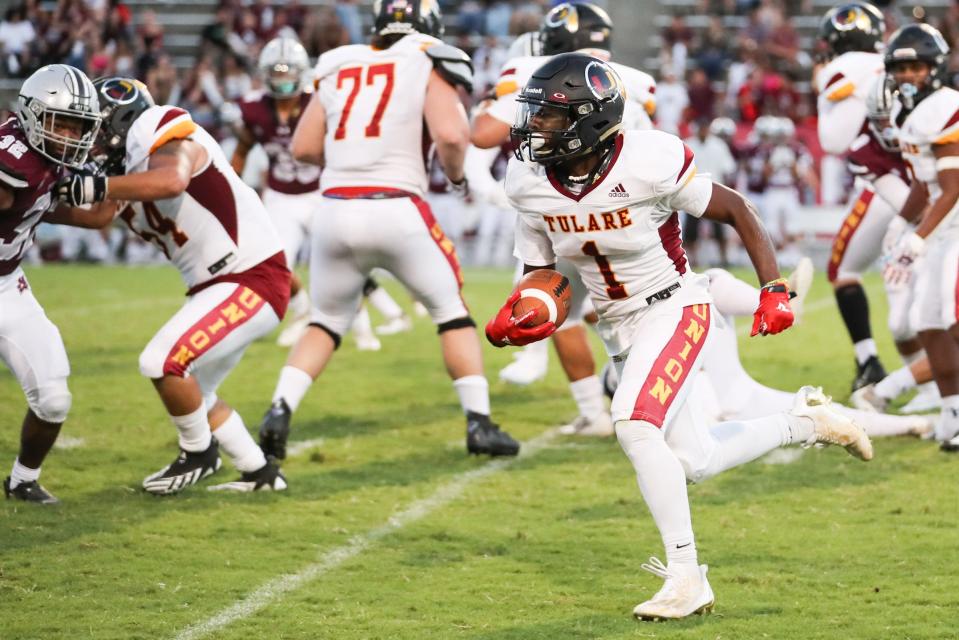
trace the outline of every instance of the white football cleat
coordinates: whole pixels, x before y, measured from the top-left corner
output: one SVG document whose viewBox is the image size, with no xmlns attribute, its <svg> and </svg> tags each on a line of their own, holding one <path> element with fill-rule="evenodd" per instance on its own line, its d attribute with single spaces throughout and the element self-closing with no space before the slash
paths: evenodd
<svg viewBox="0 0 959 640">
<path fill-rule="evenodd" d="M 824 395 L 821 389 L 803 385 L 796 395 L 790 415 L 809 418 L 813 421 L 813 432 L 804 445 L 809 446 L 818 444 L 843 446 L 852 455 L 866 461 L 873 459 L 873 449 L 870 439 L 863 429 L 852 420 L 840 414 L 830 407 L 831 399 Z"/>
<path fill-rule="evenodd" d="M 309 324 L 309 314 L 292 319 L 287 326 L 280 333 L 277 338 L 276 345 L 283 347 L 291 347 L 296 344 L 307 329 Z"/>
<path fill-rule="evenodd" d="M 941 397 L 937 385 L 933 382 L 928 382 L 919 386 L 917 395 L 899 410 L 905 414 L 922 413 L 940 409 L 942 405 Z"/>
<path fill-rule="evenodd" d="M 803 256 L 799 261 L 795 269 L 789 275 L 787 280 L 790 291 L 795 292 L 796 296 L 790 301 L 790 306 L 793 312 L 794 318 L 794 325 L 800 325 L 804 309 L 804 302 L 813 282 L 814 270 L 814 266 L 812 261 L 809 257 Z"/>
<path fill-rule="evenodd" d="M 851 404 L 857 409 L 868 412 L 879 413 L 885 413 L 888 404 L 888 400 L 879 396 L 875 391 L 875 383 L 870 383 L 856 390 L 851 394 L 850 399 Z"/>
<path fill-rule="evenodd" d="M 378 338 L 372 334 L 361 334 L 354 332 L 354 338 L 357 349 L 361 351 L 379 351 L 382 345 Z"/>
<path fill-rule="evenodd" d="M 714 605 L 715 598 L 706 576 L 708 569 L 707 565 L 674 565 L 667 568 L 658 558 L 650 557 L 649 562 L 641 565 L 643 569 L 665 580 L 663 587 L 650 599 L 636 606 L 632 614 L 638 619 L 652 621 L 683 618 L 695 614 L 709 613 Z"/>
<path fill-rule="evenodd" d="M 559 427 L 559 433 L 563 435 L 569 435 L 599 437 L 609 437 L 615 434 L 614 426 L 609 412 L 604 411 L 592 418 L 590 418 L 584 415 L 580 415 L 570 423 Z"/>
<path fill-rule="evenodd" d="M 499 374 L 500 380 L 514 385 L 525 386 L 545 377 L 548 369 L 548 342 L 544 340 L 527 346 L 514 356 L 514 361 L 502 369 Z"/>
<path fill-rule="evenodd" d="M 418 301 L 414 301 L 413 306 L 413 312 L 416 317 L 424 318 L 429 316 L 429 312 L 427 308 L 422 303 Z"/>
<path fill-rule="evenodd" d="M 386 336 L 409 331 L 412 329 L 413 325 L 412 320 L 404 314 L 376 327 L 375 331 L 377 334 Z"/>
</svg>

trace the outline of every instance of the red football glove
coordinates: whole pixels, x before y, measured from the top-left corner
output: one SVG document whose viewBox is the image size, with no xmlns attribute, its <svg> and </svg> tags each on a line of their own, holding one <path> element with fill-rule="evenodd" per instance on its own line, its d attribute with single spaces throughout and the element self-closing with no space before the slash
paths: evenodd
<svg viewBox="0 0 959 640">
<path fill-rule="evenodd" d="M 552 322 L 548 322 L 532 327 L 525 327 L 520 324 L 536 312 L 532 310 L 517 319 L 512 316 L 513 305 L 520 299 L 520 291 L 514 291 L 503 306 L 486 326 L 486 336 L 489 342 L 497 347 L 503 347 L 508 345 L 523 346 L 547 338 L 555 332 L 557 326 Z"/>
<path fill-rule="evenodd" d="M 750 336 L 778 334 L 793 325 L 794 317 L 789 301 L 791 296 L 785 279 L 781 278 L 768 283 L 761 288 L 759 305 L 754 314 L 754 320 Z"/>
</svg>

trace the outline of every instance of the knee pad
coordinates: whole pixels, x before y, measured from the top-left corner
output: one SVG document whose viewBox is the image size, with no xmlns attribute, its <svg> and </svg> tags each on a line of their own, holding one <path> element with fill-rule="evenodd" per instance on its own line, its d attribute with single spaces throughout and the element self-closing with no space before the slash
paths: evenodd
<svg viewBox="0 0 959 640">
<path fill-rule="evenodd" d="M 469 316 L 464 317 L 441 323 L 437 325 L 437 333 L 441 334 L 447 331 L 464 328 L 471 327 L 475 328 L 476 326 L 475 321 Z"/>
<path fill-rule="evenodd" d="M 317 322 L 310 322 L 308 326 L 314 326 L 328 334 L 334 343 L 334 349 L 338 349 L 340 347 L 342 340 L 342 336 L 328 327 L 321 323 Z"/>
<path fill-rule="evenodd" d="M 640 420 L 619 420 L 615 422 L 614 427 L 617 438 L 624 451 L 629 455 L 630 448 L 638 445 L 641 446 L 643 441 L 657 440 L 664 441 L 665 437 L 663 431 L 651 423 Z"/>
<path fill-rule="evenodd" d="M 42 421 L 57 424 L 63 423 L 66 419 L 72 404 L 72 395 L 67 387 L 66 378 L 48 384 L 42 387 L 37 388 L 33 394 L 28 394 L 29 405 L 34 414 Z"/>
<path fill-rule="evenodd" d="M 167 373 L 171 373 L 182 376 L 185 374 L 185 367 L 181 367 L 182 371 L 164 371 L 168 353 L 164 350 L 148 344 L 146 348 L 142 351 L 139 357 L 139 368 L 141 375 L 151 379 L 156 379 L 161 378 Z"/>
</svg>

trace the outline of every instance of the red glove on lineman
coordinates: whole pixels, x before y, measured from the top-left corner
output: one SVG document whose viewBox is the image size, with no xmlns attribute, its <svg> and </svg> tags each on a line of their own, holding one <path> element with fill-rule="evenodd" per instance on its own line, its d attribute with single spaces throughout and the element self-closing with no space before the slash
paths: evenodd
<svg viewBox="0 0 959 640">
<path fill-rule="evenodd" d="M 791 296 L 785 279 L 781 278 L 768 283 L 761 288 L 759 305 L 754 314 L 754 321 L 752 326 L 751 337 L 760 334 L 765 335 L 778 334 L 793 325 L 794 317 L 789 302 Z"/>
<path fill-rule="evenodd" d="M 520 291 L 514 291 L 496 315 L 486 326 L 486 336 L 489 342 L 497 347 L 503 347 L 508 345 L 523 346 L 547 338 L 555 332 L 556 328 L 555 324 L 549 321 L 533 327 L 525 327 L 520 324 L 536 311 L 532 310 L 517 319 L 512 316 L 513 305 L 520 299 Z"/>
</svg>

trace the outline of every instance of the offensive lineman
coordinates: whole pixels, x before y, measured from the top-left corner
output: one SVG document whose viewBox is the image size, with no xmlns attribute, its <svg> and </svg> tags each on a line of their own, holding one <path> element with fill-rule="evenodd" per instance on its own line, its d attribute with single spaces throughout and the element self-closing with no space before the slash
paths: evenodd
<svg viewBox="0 0 959 640">
<path fill-rule="evenodd" d="M 310 295 L 314 307 L 309 328 L 293 349 L 279 377 L 272 404 L 260 427 L 261 447 L 272 456 L 284 458 L 290 419 L 309 387 L 325 368 L 349 327 L 360 303 L 364 280 L 376 266 L 392 272 L 427 308 L 437 326 L 445 363 L 467 420 L 467 449 L 472 454 L 517 455 L 520 444 L 491 421 L 487 380 L 483 374 L 481 347 L 474 323 L 460 293 L 462 280 L 455 248 L 446 237 L 423 198 L 428 182 L 423 153 L 423 134 L 429 132 L 448 180 L 462 192 L 467 187 L 462 166 L 470 129 L 456 87 L 470 87 L 473 73 L 467 55 L 433 37 L 443 32 L 439 10 L 434 0 L 378 0 L 374 5 L 374 37 L 371 45 L 346 45 L 322 54 L 316 66 L 317 90 L 292 138 L 293 158 L 323 166 L 321 189 L 324 196 L 312 235 Z"/>
<path fill-rule="evenodd" d="M 71 406 L 72 397 L 67 384 L 70 369 L 64 345 L 58 329 L 47 317 L 34 296 L 20 264 L 32 244 L 36 227 L 51 204 L 51 190 L 61 175 L 63 167 L 81 168 L 92 146 L 101 121 L 95 88 L 82 72 L 68 65 L 54 64 L 39 69 L 23 82 L 18 96 L 16 116 L 0 124 L 0 357 L 13 372 L 26 396 L 28 408 L 22 424 L 19 453 L 3 486 L 5 497 L 41 504 L 54 504 L 59 501 L 38 483 L 42 463 L 55 442 Z"/>
<path fill-rule="evenodd" d="M 705 277 L 689 272 L 681 242 L 677 210 L 734 225 L 763 284 L 752 334 L 776 334 L 792 325 L 788 286 L 779 274 L 772 245 L 752 206 L 737 193 L 696 174 L 692 153 L 677 137 L 658 131 L 622 131 L 623 96 L 619 80 L 607 63 L 579 53 L 556 56 L 535 72 L 517 100 L 521 105 L 512 133 L 518 159 L 510 162 L 505 191 L 518 212 L 516 251 L 528 270 L 552 267 L 560 256 L 574 263 L 589 290 L 600 318 L 598 330 L 622 380 L 611 405 L 617 436 L 636 472 L 638 484 L 666 546 L 667 565 L 655 559 L 643 567 L 666 580 L 661 591 L 633 610 L 640 619 L 681 618 L 711 609 L 715 598 L 706 578 L 707 566 L 698 564 L 686 487 L 687 480 L 699 481 L 753 459 L 776 447 L 801 442 L 843 445 L 852 454 L 868 461 L 872 456 L 871 443 L 860 427 L 831 410 L 821 391 L 805 386 L 797 393 L 793 411 L 757 419 L 706 425 L 693 384 L 710 340 L 714 312 Z M 495 346 L 520 345 L 546 337 L 556 329 L 552 322 L 526 329 L 512 318 L 512 306 L 520 294 L 515 291 L 486 327 L 487 337 Z M 618 184 L 630 196 L 618 199 L 607 194 Z"/>
<path fill-rule="evenodd" d="M 517 94 L 535 70 L 555 55 L 577 51 L 609 62 L 613 23 L 604 9 L 587 2 L 568 2 L 556 6 L 544 17 L 539 34 L 540 54 L 510 59 L 505 63 L 495 89 L 496 100 L 485 108 L 480 109 L 473 121 L 471 140 L 479 148 L 497 147 L 508 139 L 510 128 L 515 119 Z M 569 316 L 563 326 L 553 337 L 553 342 L 569 383 L 571 394 L 576 402 L 579 414 L 572 422 L 560 428 L 564 434 L 596 436 L 612 436 L 613 428 L 603 397 L 602 383 L 596 373 L 596 367 L 583 322 L 583 309 L 588 295 L 574 266 L 561 260 L 558 269 L 571 280 L 572 293 Z M 628 98 L 624 110 L 624 127 L 628 129 L 652 129 L 651 117 L 655 110 L 655 81 L 646 73 L 614 62 L 610 64 L 625 83 L 625 93 Z M 516 383 L 527 384 L 545 375 L 547 366 L 547 344 L 534 342 L 515 356 L 515 360 L 500 373 L 502 379 Z M 624 198 L 625 192 L 617 192 L 615 197 Z"/>
<path fill-rule="evenodd" d="M 216 390 L 239 361 L 248 345 L 280 324 L 289 300 L 290 278 L 279 238 L 256 193 L 233 171 L 218 143 L 181 108 L 155 105 L 144 84 L 134 79 L 113 77 L 96 81 L 104 124 L 97 144 L 105 155 L 104 174 L 80 171 L 59 181 L 55 192 L 63 203 L 49 218 L 51 222 L 96 228 L 106 226 L 117 216 L 142 238 L 157 245 L 180 272 L 188 288 L 187 301 L 149 342 L 139 357 L 140 372 L 152 381 L 179 434 L 180 453 L 172 463 L 143 479 L 143 489 L 154 494 L 174 494 L 217 472 L 221 464 L 218 450 L 221 445 L 242 475 L 239 480 L 210 488 L 233 491 L 282 490 L 288 485 L 276 465 L 265 457 L 248 432 L 239 414 L 217 396 Z"/>
<path fill-rule="evenodd" d="M 886 26 L 882 13 L 870 3 L 859 0 L 835 7 L 826 13 L 820 25 L 819 36 L 826 43 L 832 58 L 815 73 L 814 82 L 817 91 L 818 133 L 820 144 L 827 153 L 841 155 L 862 146 L 861 136 L 869 134 L 866 118 L 866 95 L 883 70 L 883 57 L 879 54 Z M 854 346 L 857 368 L 852 390 L 880 381 L 885 375 L 872 334 L 867 297 L 861 281 L 861 274 L 879 255 L 883 234 L 904 196 L 902 181 L 891 173 L 872 182 L 857 178 L 858 195 L 834 242 L 828 272 L 839 310 Z"/>
</svg>

